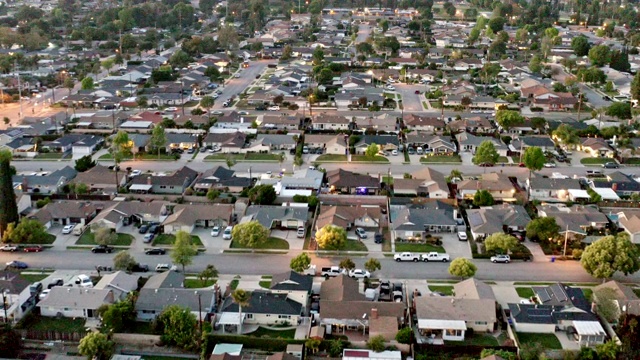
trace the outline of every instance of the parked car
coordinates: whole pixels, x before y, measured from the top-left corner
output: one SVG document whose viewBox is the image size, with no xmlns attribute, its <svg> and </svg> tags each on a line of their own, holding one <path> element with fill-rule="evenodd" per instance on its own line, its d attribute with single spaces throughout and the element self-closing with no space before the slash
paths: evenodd
<svg viewBox="0 0 640 360">
<path fill-rule="evenodd" d="M 146 234 L 149 229 L 149 225 L 145 225 L 147 224 L 140 226 L 139 231 L 137 231 L 141 234 Z"/>
<path fill-rule="evenodd" d="M 159 230 L 159 225 L 155 224 L 152 224 L 149 228 L 148 232 L 152 234 L 157 234 Z"/>
<path fill-rule="evenodd" d="M 603 168 L 611 169 L 615 169 L 619 168 L 619 164 L 614 162 L 608 162 L 604 164 L 603 163 Z"/>
<path fill-rule="evenodd" d="M 144 264 L 137 263 L 133 265 L 132 265 L 130 269 L 128 269 L 132 272 L 148 272 L 149 270 L 149 266 Z"/>
<path fill-rule="evenodd" d="M 374 242 L 377 244 L 381 244 L 383 241 L 383 235 L 380 233 L 375 233 L 374 238 Z"/>
<path fill-rule="evenodd" d="M 391 151 L 391 155 L 396 156 L 398 155 L 398 150 L 395 150 L 395 149 Z"/>
<path fill-rule="evenodd" d="M 156 268 L 155 269 L 156 272 L 174 271 L 177 271 L 177 266 L 169 264 L 157 264 Z"/>
<path fill-rule="evenodd" d="M 364 239 L 368 238 L 367 237 L 366 231 L 363 228 L 357 227 L 359 228 L 356 228 L 355 232 L 358 238 Z"/>
<path fill-rule="evenodd" d="M 47 297 L 47 296 L 50 292 L 51 291 L 50 288 L 48 289 L 46 289 L 41 292 L 38 296 L 39 300 L 42 300 Z"/>
<path fill-rule="evenodd" d="M 174 112 L 178 111 L 178 108 L 176 107 L 167 107 L 165 110 L 165 111 L 170 112 Z"/>
<path fill-rule="evenodd" d="M 349 277 L 354 278 L 363 278 L 367 279 L 370 278 L 370 274 L 369 271 L 364 270 L 360 269 L 352 269 L 354 270 L 349 271 Z"/>
<path fill-rule="evenodd" d="M 305 234 L 305 229 L 302 225 L 301 227 L 298 227 L 297 232 L 297 237 L 300 238 L 304 238 Z"/>
<path fill-rule="evenodd" d="M 155 237 L 155 234 L 152 233 L 148 233 L 144 235 L 143 242 L 146 243 L 151 243 Z"/>
<path fill-rule="evenodd" d="M 468 239 L 467 233 L 463 231 L 459 231 L 457 234 L 459 241 L 467 241 Z"/>
<path fill-rule="evenodd" d="M 145 254 L 148 255 L 164 255 L 166 254 L 166 250 L 162 248 L 152 248 L 154 249 L 149 249 L 145 251 Z"/>
<path fill-rule="evenodd" d="M 28 267 L 28 265 L 24 262 L 16 260 L 5 263 L 7 267 L 7 268 L 20 269 L 27 269 Z"/>
<path fill-rule="evenodd" d="M 546 168 L 555 168 L 556 166 L 556 164 L 552 162 L 547 162 L 549 163 L 545 163 L 544 166 Z"/>
<path fill-rule="evenodd" d="M 39 245 L 31 245 L 33 246 L 28 246 L 24 248 L 24 252 L 41 252 L 43 249 L 43 247 Z"/>
<path fill-rule="evenodd" d="M 414 94 L 415 93 L 417 95 L 421 94 L 419 90 L 415 90 Z"/>
<path fill-rule="evenodd" d="M 93 288 L 94 285 L 90 277 L 84 274 L 82 274 L 77 276 L 76 280 L 73 282 L 78 286 L 84 288 Z"/>
<path fill-rule="evenodd" d="M 215 111 L 211 114 L 218 116 L 225 114 L 221 111 L 217 110 Z"/>
<path fill-rule="evenodd" d="M 106 245 L 99 245 L 97 246 L 92 248 L 91 251 L 93 253 L 109 253 L 113 252 L 114 248 L 112 246 Z"/>
<path fill-rule="evenodd" d="M 0 246 L 0 251 L 7 252 L 14 252 L 18 250 L 20 248 L 16 245 L 11 244 L 7 244 L 1 247 Z"/>
<path fill-rule="evenodd" d="M 214 226 L 211 231 L 211 235 L 212 237 L 216 237 L 220 235 L 221 228 L 219 227 L 221 226 Z"/>
<path fill-rule="evenodd" d="M 233 226 L 227 226 L 224 231 L 222 236 L 223 240 L 231 240 L 232 238 L 232 234 Z"/>
<path fill-rule="evenodd" d="M 62 229 L 62 234 L 71 234 L 76 225 L 73 224 L 68 225 L 64 226 L 63 231 Z"/>
<path fill-rule="evenodd" d="M 133 177 L 138 176 L 142 174 L 142 171 L 140 170 L 134 170 L 132 171 L 130 176 Z"/>
<path fill-rule="evenodd" d="M 255 107 L 255 110 L 258 111 L 262 111 L 266 110 L 266 107 L 263 105 L 259 105 Z"/>
<path fill-rule="evenodd" d="M 279 111 L 280 109 L 280 107 L 276 105 L 277 106 L 271 106 L 266 109 L 269 111 Z"/>
<path fill-rule="evenodd" d="M 393 91 L 395 90 L 395 87 L 391 85 L 389 85 L 385 88 L 388 90 Z"/>
<path fill-rule="evenodd" d="M 499 254 L 501 255 L 497 255 L 493 256 L 490 258 L 491 262 L 496 263 L 500 262 L 501 263 L 509 263 L 510 261 L 511 260 L 509 255 Z"/>
<path fill-rule="evenodd" d="M 57 286 L 63 286 L 64 284 L 64 280 L 61 278 L 55 278 L 48 284 L 47 288 L 50 289 Z"/>
</svg>

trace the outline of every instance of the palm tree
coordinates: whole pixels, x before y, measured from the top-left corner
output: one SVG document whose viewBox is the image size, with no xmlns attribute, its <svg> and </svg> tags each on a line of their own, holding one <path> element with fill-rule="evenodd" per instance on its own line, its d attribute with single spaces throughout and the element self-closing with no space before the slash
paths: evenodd
<svg viewBox="0 0 640 360">
<path fill-rule="evenodd" d="M 447 179 L 448 180 L 451 182 L 455 179 L 463 180 L 463 176 L 461 171 L 456 169 L 452 169 L 454 170 L 451 170 L 450 174 Z"/>
<path fill-rule="evenodd" d="M 239 310 L 239 317 L 238 334 L 242 334 L 242 322 L 243 324 L 242 315 L 242 306 L 249 306 L 250 293 L 242 289 L 235 289 L 231 294 L 233 301 L 238 304 Z"/>
</svg>

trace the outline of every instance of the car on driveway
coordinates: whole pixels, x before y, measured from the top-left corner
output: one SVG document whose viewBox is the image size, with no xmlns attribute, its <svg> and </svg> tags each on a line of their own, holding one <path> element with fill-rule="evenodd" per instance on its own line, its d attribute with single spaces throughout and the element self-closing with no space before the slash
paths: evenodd
<svg viewBox="0 0 640 360">
<path fill-rule="evenodd" d="M 467 241 L 468 239 L 467 233 L 463 231 L 460 231 L 457 233 L 459 241 Z"/>
<path fill-rule="evenodd" d="M 25 247 L 23 251 L 26 252 L 40 252 L 43 250 L 42 246 L 37 245 L 33 246 L 34 245 Z"/>
<path fill-rule="evenodd" d="M 374 243 L 379 244 L 381 244 L 383 241 L 383 235 L 380 233 L 375 233 L 374 238 Z"/>
<path fill-rule="evenodd" d="M 162 248 L 152 248 L 154 249 L 149 249 L 145 251 L 145 254 L 148 255 L 164 255 L 166 254 L 166 250 Z"/>
<path fill-rule="evenodd" d="M 509 263 L 510 261 L 511 260 L 509 255 L 499 254 L 501 255 L 497 255 L 493 256 L 490 258 L 491 262 L 496 263 Z"/>
<path fill-rule="evenodd" d="M 222 236 L 223 240 L 231 240 L 232 238 L 232 234 L 233 226 L 227 226 L 224 231 Z"/>
<path fill-rule="evenodd" d="M 356 234 L 358 238 L 364 239 L 368 238 L 367 237 L 366 231 L 362 228 L 358 227 L 357 229 L 356 227 L 355 234 Z"/>
<path fill-rule="evenodd" d="M 149 226 L 147 225 L 144 225 L 140 226 L 138 233 L 139 232 L 141 234 L 145 234 L 149 230 Z"/>
<path fill-rule="evenodd" d="M 300 238 L 304 238 L 305 234 L 305 228 L 301 226 L 302 227 L 298 227 L 297 232 L 297 237 Z"/>
<path fill-rule="evenodd" d="M 62 234 L 71 234 L 73 230 L 75 227 L 75 225 L 71 224 L 72 225 L 68 225 L 64 226 L 63 231 L 62 229 Z"/>
<path fill-rule="evenodd" d="M 220 230 L 221 230 L 220 226 L 214 226 L 211 231 L 211 235 L 212 237 L 216 237 L 220 235 Z"/>
<path fill-rule="evenodd" d="M 20 248 L 16 245 L 10 244 L 8 244 L 1 247 L 0 246 L 0 251 L 7 252 L 14 252 L 18 250 Z"/>
<path fill-rule="evenodd" d="M 99 245 L 91 249 L 91 252 L 94 253 L 109 253 L 113 252 L 114 248 L 112 246 L 106 245 Z"/>
<path fill-rule="evenodd" d="M 152 233 L 148 233 L 144 235 L 143 242 L 146 243 L 151 243 L 153 240 L 155 236 L 156 235 Z"/>
<path fill-rule="evenodd" d="M 25 262 L 14 260 L 15 261 L 7 262 L 6 264 L 7 268 L 20 269 L 27 269 L 28 267 L 28 266 Z"/>
<path fill-rule="evenodd" d="M 369 271 L 364 270 L 360 269 L 352 269 L 354 270 L 349 271 L 349 277 L 354 278 L 363 278 L 367 279 L 370 278 L 370 274 Z"/>
</svg>

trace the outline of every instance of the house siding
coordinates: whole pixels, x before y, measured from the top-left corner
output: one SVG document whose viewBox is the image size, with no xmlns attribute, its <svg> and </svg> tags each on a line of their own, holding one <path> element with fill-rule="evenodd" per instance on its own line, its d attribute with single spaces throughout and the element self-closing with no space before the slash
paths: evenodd
<svg viewBox="0 0 640 360">
<path fill-rule="evenodd" d="M 527 324 L 514 323 L 517 332 L 536 333 L 546 333 L 553 334 L 555 331 L 556 324 L 541 324 L 525 323 Z"/>
<path fill-rule="evenodd" d="M 300 317 L 300 315 L 281 315 L 283 316 L 287 316 L 290 318 L 280 318 L 280 315 L 276 314 L 254 314 L 245 312 L 246 316 L 243 323 L 245 324 L 266 325 L 283 324 L 281 323 L 298 324 Z"/>
<path fill-rule="evenodd" d="M 64 317 L 71 318 L 88 318 L 87 313 L 87 309 L 76 309 L 52 307 L 41 307 L 41 315 L 47 317 L 57 317 L 59 313 Z M 97 313 L 94 309 L 93 314 L 93 318 L 97 318 Z"/>
</svg>

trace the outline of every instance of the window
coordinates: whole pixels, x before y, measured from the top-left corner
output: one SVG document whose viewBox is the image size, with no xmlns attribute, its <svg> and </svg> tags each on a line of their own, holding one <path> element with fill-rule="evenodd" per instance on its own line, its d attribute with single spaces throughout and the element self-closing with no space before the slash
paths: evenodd
<svg viewBox="0 0 640 360">
<path fill-rule="evenodd" d="M 485 321 L 476 321 L 475 324 L 478 325 L 487 325 L 487 322 Z"/>
<path fill-rule="evenodd" d="M 253 314 L 245 314 L 247 319 L 253 319 Z"/>
<path fill-rule="evenodd" d="M 281 319 L 291 319 L 291 316 L 289 315 L 278 315 L 278 318 Z"/>
<path fill-rule="evenodd" d="M 446 331 L 446 335 L 449 336 L 454 336 L 459 337 L 463 335 L 463 331 L 461 330 L 451 329 L 447 329 Z"/>
</svg>

